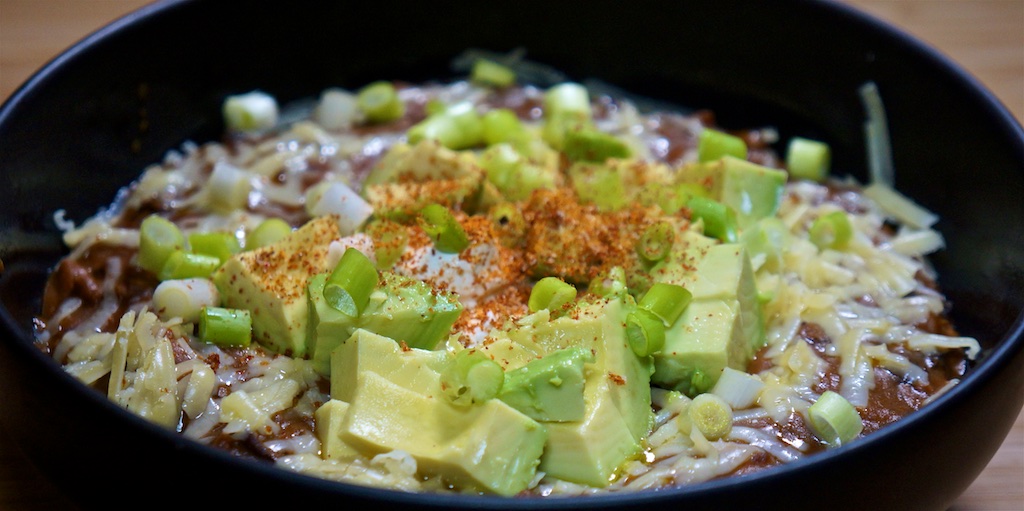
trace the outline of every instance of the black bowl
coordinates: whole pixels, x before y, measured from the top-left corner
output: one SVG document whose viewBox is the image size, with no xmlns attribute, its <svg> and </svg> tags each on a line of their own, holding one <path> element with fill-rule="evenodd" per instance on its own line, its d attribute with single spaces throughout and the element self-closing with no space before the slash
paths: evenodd
<svg viewBox="0 0 1024 511">
<path fill-rule="evenodd" d="M 454 509 L 710 508 L 721 509 L 943 509 L 968 487 L 1002 443 L 1024 401 L 1024 134 L 1008 112 L 969 76 L 920 43 L 844 6 L 812 1 L 587 2 L 521 1 L 500 6 L 485 2 L 292 2 L 254 3 L 169 1 L 146 7 L 83 40 L 37 73 L 0 109 L 0 255 L 7 267 L 0 280 L 3 338 L 0 344 L 0 419 L 4 430 L 19 442 L 44 473 L 84 507 L 108 507 L 126 493 L 162 494 L 168 505 L 211 502 L 264 507 L 281 504 Z M 528 58 L 558 68 L 574 79 L 597 78 L 637 94 L 696 108 L 712 108 L 725 126 L 776 125 L 784 137 L 797 132 L 830 142 L 837 172 L 865 180 L 864 112 L 856 90 L 867 81 L 876 82 L 888 110 L 898 188 L 938 214 L 948 247 L 933 258 L 962 333 L 979 338 L 984 349 L 976 367 L 963 383 L 923 410 L 852 445 L 757 474 L 657 492 L 579 499 L 509 499 L 406 494 L 327 482 L 243 460 L 191 442 L 133 416 L 77 383 L 32 345 L 32 316 L 38 309 L 46 272 L 65 253 L 51 215 L 59 206 L 78 222 L 93 214 L 144 168 L 184 141 L 217 139 L 222 129 L 218 108 L 224 95 L 260 87 L 284 101 L 313 96 L 327 86 L 356 87 L 373 79 L 425 80 L 451 77 L 451 58 L 470 47 L 499 51 L 526 48 Z"/>
</svg>

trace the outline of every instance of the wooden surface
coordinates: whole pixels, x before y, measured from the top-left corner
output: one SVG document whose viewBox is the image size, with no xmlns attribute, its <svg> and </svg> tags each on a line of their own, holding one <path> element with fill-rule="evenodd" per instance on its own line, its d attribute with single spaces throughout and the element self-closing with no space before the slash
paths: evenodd
<svg viewBox="0 0 1024 511">
<path fill-rule="evenodd" d="M 1024 0 L 847 0 L 850 4 L 900 27 L 943 52 L 975 76 L 995 94 L 1019 120 L 1024 119 Z M 38 68 L 65 48 L 111 20 L 147 2 L 139 0 L 0 0 L 0 98 L 5 99 Z M 977 510 L 1024 510 L 1024 417 L 1022 413 L 1001 449 L 975 483 L 959 498 L 951 509 L 958 511 Z M 43 509 L 72 509 L 67 500 L 33 469 L 17 447 L 0 434 L 0 510 Z"/>
</svg>

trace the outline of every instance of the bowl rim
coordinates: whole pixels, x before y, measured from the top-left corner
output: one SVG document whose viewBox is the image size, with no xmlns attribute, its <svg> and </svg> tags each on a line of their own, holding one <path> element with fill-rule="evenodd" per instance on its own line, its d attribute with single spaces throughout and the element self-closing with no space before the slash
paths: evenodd
<svg viewBox="0 0 1024 511">
<path fill-rule="evenodd" d="M 353 496 L 399 504 L 435 506 L 439 508 L 514 509 L 601 509 L 629 505 L 663 503 L 689 495 L 743 487 L 753 481 L 768 481 L 808 470 L 827 461 L 870 448 L 932 419 L 949 405 L 968 399 L 975 388 L 983 386 L 1006 366 L 1017 352 L 1024 351 L 1024 310 L 1020 311 L 1008 329 L 985 356 L 958 385 L 934 399 L 932 403 L 885 427 L 850 444 L 802 458 L 793 462 L 737 477 L 729 477 L 652 491 L 633 491 L 594 495 L 520 499 L 496 496 L 406 492 L 325 479 L 280 468 L 273 464 L 235 457 L 224 451 L 189 439 L 180 434 L 150 422 L 118 406 L 100 393 L 81 384 L 50 357 L 33 346 L 34 336 L 21 328 L 6 307 L 0 306 L 1 342 L 9 344 L 44 370 L 60 374 L 53 375 L 67 391 L 97 407 L 123 427 L 140 430 L 147 436 L 191 455 L 309 490 L 341 496 Z M 984 108 L 984 112 L 1013 143 L 1020 161 L 1024 161 L 1024 128 L 1003 103 L 973 75 L 940 51 L 889 23 L 847 4 L 834 1 L 794 0 L 797 4 L 813 7 L 879 35 L 924 61 L 936 72 L 945 75 Z M 0 127 L 5 123 L 69 62 L 102 48 L 107 41 L 137 24 L 147 22 L 169 11 L 183 8 L 197 0 L 158 0 L 125 14 L 82 38 L 54 57 L 36 71 L 0 105 Z"/>
</svg>

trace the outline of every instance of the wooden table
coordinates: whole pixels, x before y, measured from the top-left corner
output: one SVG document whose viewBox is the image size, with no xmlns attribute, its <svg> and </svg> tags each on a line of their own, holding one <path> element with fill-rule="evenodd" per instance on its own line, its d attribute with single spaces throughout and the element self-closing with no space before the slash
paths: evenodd
<svg viewBox="0 0 1024 511">
<path fill-rule="evenodd" d="M 846 0 L 852 4 L 905 30 L 942 51 L 978 78 L 999 97 L 1018 120 L 1024 119 L 1024 0 Z M 0 0 L 0 98 L 6 99 L 31 73 L 68 46 L 109 21 L 148 2 L 141 0 Z M 954 504 L 952 510 L 1024 510 L 1024 417 L 1022 413 L 1001 449 L 978 479 Z M 73 509 L 67 500 L 45 479 L 34 470 L 17 447 L 0 434 L 0 509 Z"/>
</svg>

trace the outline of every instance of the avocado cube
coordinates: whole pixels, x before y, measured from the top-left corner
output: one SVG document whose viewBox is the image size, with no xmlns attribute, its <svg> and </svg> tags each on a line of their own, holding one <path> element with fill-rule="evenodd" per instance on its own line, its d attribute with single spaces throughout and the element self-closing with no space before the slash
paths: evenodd
<svg viewBox="0 0 1024 511">
<path fill-rule="evenodd" d="M 781 203 L 783 191 L 787 178 L 786 172 L 756 164 L 745 160 L 730 156 L 725 156 L 720 159 L 709 162 L 688 165 L 680 169 L 679 179 L 685 182 L 699 183 L 711 190 L 711 197 L 729 206 L 735 210 L 739 227 L 744 228 L 762 218 L 774 215 Z"/>
<path fill-rule="evenodd" d="M 381 284 L 371 295 L 369 304 L 359 319 L 359 327 L 404 343 L 411 348 L 432 349 L 450 333 L 451 328 L 461 315 L 463 308 L 456 294 L 434 290 L 428 283 L 411 277 L 389 272 L 382 272 Z"/>
<path fill-rule="evenodd" d="M 655 356 L 655 373 L 651 379 L 660 386 L 680 391 L 691 396 L 709 391 L 726 366 L 743 370 L 748 352 L 739 319 L 738 301 L 713 299 L 690 303 L 680 319 L 666 333 L 666 342 L 662 351 Z"/>
<path fill-rule="evenodd" d="M 438 396 L 431 396 L 405 388 L 372 371 L 363 371 L 359 373 L 342 435 L 344 440 L 369 455 L 401 449 L 414 457 L 421 473 L 440 476 L 444 481 L 463 487 L 477 488 L 503 496 L 514 495 L 526 489 L 534 477 L 547 435 L 543 426 L 495 398 L 474 406 L 457 406 Z"/>
<path fill-rule="evenodd" d="M 445 366 L 448 354 L 444 351 L 431 351 L 403 347 L 393 339 L 359 328 L 333 351 L 331 357 L 331 380 L 330 391 L 331 397 L 352 403 L 357 385 L 357 379 L 360 374 L 368 371 L 373 372 L 404 388 L 426 395 L 434 399 L 441 400 L 439 377 L 440 372 Z"/>
<path fill-rule="evenodd" d="M 307 324 L 307 351 L 316 371 L 320 374 L 329 377 L 331 373 L 331 354 L 334 349 L 351 336 L 358 326 L 355 318 L 332 307 L 327 303 L 323 295 L 323 290 L 330 272 L 316 275 L 311 278 L 307 287 L 307 305 L 309 316 Z"/>
<path fill-rule="evenodd" d="M 499 398 L 511 406 L 535 420 L 543 422 L 565 422 L 582 420 L 584 416 L 584 362 L 593 360 L 593 355 L 587 350 L 580 348 L 571 348 L 557 351 L 541 358 L 532 361 L 520 368 L 506 373 L 505 381 Z"/>
<path fill-rule="evenodd" d="M 321 455 L 323 459 L 344 460 L 351 460 L 359 456 L 359 452 L 344 441 L 341 436 L 343 424 L 350 405 L 346 402 L 332 398 L 322 405 L 314 413 L 316 437 L 321 441 Z"/>
<path fill-rule="evenodd" d="M 363 184 L 363 195 L 372 206 L 378 216 L 407 220 L 413 218 L 418 211 L 431 202 L 436 202 L 449 207 L 459 205 L 470 200 L 480 190 L 484 174 L 473 153 L 453 151 L 428 138 L 413 145 L 402 143 L 394 144 L 368 174 Z"/>
<path fill-rule="evenodd" d="M 371 295 L 367 307 L 357 319 L 332 308 L 322 296 L 328 273 L 313 276 L 307 289 L 308 305 L 310 317 L 307 330 L 310 356 L 318 373 L 329 377 L 331 373 L 331 353 L 359 328 L 387 337 L 412 348 L 431 349 L 447 336 L 463 310 L 455 294 L 434 291 L 430 285 L 418 280 L 389 272 L 382 272 L 381 284 Z"/>
<path fill-rule="evenodd" d="M 531 361 L 538 359 L 548 351 L 534 344 L 528 346 L 521 341 L 527 340 L 520 336 L 516 341 L 509 337 L 507 332 L 498 330 L 492 332 L 484 342 L 476 348 L 501 366 L 506 373 L 523 367 Z M 544 314 L 549 313 L 545 309 Z"/>
<path fill-rule="evenodd" d="M 325 215 L 312 220 L 277 242 L 254 250 L 238 253 L 226 261 L 213 275 L 213 280 L 220 294 L 225 307 L 250 310 L 252 318 L 253 340 L 270 350 L 298 358 L 304 357 L 307 353 L 306 345 L 308 313 L 306 293 L 307 282 L 315 275 L 327 271 L 327 253 L 330 242 L 341 237 L 336 215 Z"/>
<path fill-rule="evenodd" d="M 599 488 L 607 486 L 611 478 L 625 462 L 639 455 L 642 451 L 642 440 L 633 435 L 627 422 L 613 398 L 615 388 L 621 385 L 604 373 L 594 369 L 587 380 L 584 388 L 585 415 L 582 421 L 547 423 L 548 441 L 541 462 L 540 469 L 553 477 Z"/>
<path fill-rule="evenodd" d="M 509 337 L 525 346 L 533 346 L 548 353 L 571 347 L 579 347 L 594 354 L 594 362 L 585 364 L 584 399 L 584 419 L 576 422 L 546 423 L 550 435 L 542 462 L 543 470 L 556 477 L 602 487 L 608 485 L 608 477 L 624 463 L 637 454 L 653 423 L 650 390 L 651 362 L 637 357 L 629 346 L 625 334 L 626 309 L 621 299 L 599 299 L 581 306 L 571 314 L 546 322 L 540 322 L 508 331 Z M 602 439 L 595 447 L 588 448 L 596 439 Z"/>
<path fill-rule="evenodd" d="M 764 342 L 764 324 L 752 268 L 748 256 L 742 244 L 724 244 L 710 247 L 692 272 L 680 276 L 673 282 L 689 289 L 693 298 L 681 317 L 666 332 L 666 342 L 662 351 L 654 355 L 655 369 L 652 381 L 662 387 L 679 390 L 691 396 L 710 390 L 726 366 L 742 370 Z"/>
</svg>

